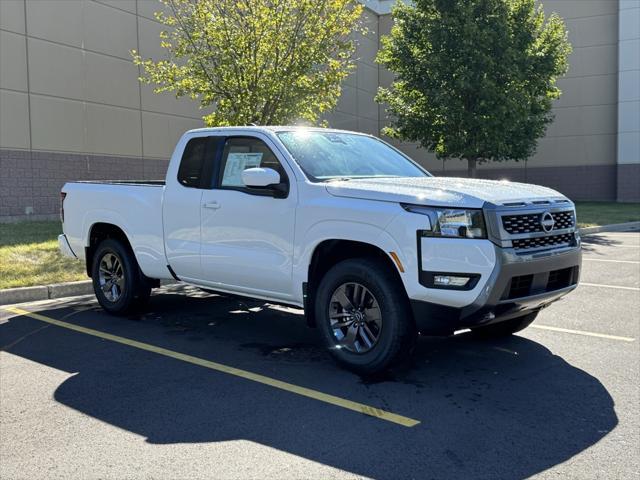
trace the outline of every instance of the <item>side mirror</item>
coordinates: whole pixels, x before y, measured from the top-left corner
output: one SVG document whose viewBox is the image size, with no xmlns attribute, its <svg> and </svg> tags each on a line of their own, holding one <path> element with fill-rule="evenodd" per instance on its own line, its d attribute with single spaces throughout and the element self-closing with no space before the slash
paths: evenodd
<svg viewBox="0 0 640 480">
<path fill-rule="evenodd" d="M 281 180 L 280 178 L 280 174 L 271 168 L 249 168 L 242 171 L 242 182 L 246 187 L 262 188 L 279 184 Z"/>
</svg>

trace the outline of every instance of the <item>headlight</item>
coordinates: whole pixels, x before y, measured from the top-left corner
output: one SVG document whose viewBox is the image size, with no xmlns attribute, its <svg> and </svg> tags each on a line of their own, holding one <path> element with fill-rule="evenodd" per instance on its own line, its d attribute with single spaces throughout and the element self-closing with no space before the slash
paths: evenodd
<svg viewBox="0 0 640 480">
<path fill-rule="evenodd" d="M 428 216 L 430 220 L 430 228 L 426 228 L 422 231 L 424 236 L 455 238 L 487 238 L 486 227 L 482 210 L 478 209 L 466 209 L 444 208 L 430 207 L 402 204 L 403 208 L 410 212 Z"/>
</svg>

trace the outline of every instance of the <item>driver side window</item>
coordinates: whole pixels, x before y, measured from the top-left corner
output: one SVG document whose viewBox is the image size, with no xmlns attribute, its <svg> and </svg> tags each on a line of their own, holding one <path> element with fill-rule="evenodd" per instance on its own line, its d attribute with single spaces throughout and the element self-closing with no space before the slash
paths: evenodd
<svg viewBox="0 0 640 480">
<path fill-rule="evenodd" d="M 237 189 L 245 191 L 250 191 L 242 182 L 242 171 L 249 168 L 261 167 L 264 168 L 271 168 L 280 174 L 281 182 L 287 182 L 287 177 L 285 172 L 277 158 L 271 150 L 262 140 L 252 137 L 231 137 L 226 140 L 222 154 L 220 165 L 219 184 L 218 188 Z"/>
</svg>

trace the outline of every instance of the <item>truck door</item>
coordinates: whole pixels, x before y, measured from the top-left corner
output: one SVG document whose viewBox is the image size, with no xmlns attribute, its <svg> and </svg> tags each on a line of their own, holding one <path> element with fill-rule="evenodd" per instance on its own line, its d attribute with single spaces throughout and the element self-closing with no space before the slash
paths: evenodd
<svg viewBox="0 0 640 480">
<path fill-rule="evenodd" d="M 200 249 L 201 202 L 203 191 L 212 187 L 211 181 L 219 137 L 202 136 L 188 139 L 178 166 L 168 170 L 165 191 L 163 202 L 163 220 L 166 257 L 169 265 L 180 279 L 187 281 L 198 281 L 201 277 Z"/>
<path fill-rule="evenodd" d="M 286 300 L 292 298 L 292 261 L 295 211 L 297 200 L 295 183 L 289 180 L 294 178 L 289 166 L 278 157 L 267 136 L 232 136 L 226 138 L 221 150 L 213 189 L 203 191 L 201 217 L 201 259 L 202 277 L 205 283 L 213 288 L 252 295 Z M 278 198 L 268 192 L 247 188 L 242 182 L 241 175 L 242 169 L 259 166 L 275 169 L 289 186 L 287 197 Z"/>
</svg>

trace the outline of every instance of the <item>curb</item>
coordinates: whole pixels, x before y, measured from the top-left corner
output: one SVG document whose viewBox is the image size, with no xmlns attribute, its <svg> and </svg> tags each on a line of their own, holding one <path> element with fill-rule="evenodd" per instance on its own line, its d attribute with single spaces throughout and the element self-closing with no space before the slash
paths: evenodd
<svg viewBox="0 0 640 480">
<path fill-rule="evenodd" d="M 91 279 L 84 281 L 79 281 L 38 286 L 24 287 L 5 289 L 0 289 L 0 305 L 5 305 L 44 300 L 65 298 L 68 297 L 92 294 L 94 293 Z M 170 281 L 161 281 L 162 286 L 178 283 L 170 279 Z"/>
<path fill-rule="evenodd" d="M 636 221 L 634 222 L 630 222 L 600 226 L 589 227 L 581 228 L 579 229 L 580 235 L 586 235 L 604 232 L 616 232 L 633 230 L 640 229 L 640 221 Z"/>
<path fill-rule="evenodd" d="M 40 286 L 24 287 L 5 289 L 0 290 L 0 305 L 4 305 L 34 301 L 63 298 L 65 297 L 83 295 L 93 293 L 92 281 L 81 281 L 62 283 Z"/>
<path fill-rule="evenodd" d="M 43 300 L 63 298 L 67 297 L 91 294 L 93 293 L 92 281 L 88 280 L 86 281 L 80 281 L 38 286 L 4 289 L 0 290 L 0 305 L 4 305 Z M 605 232 L 613 232 L 626 231 L 640 229 L 640 221 L 623 223 L 602 226 L 579 228 L 580 235 L 587 235 Z M 172 281 L 162 282 L 162 285 L 177 283 Z"/>
</svg>

